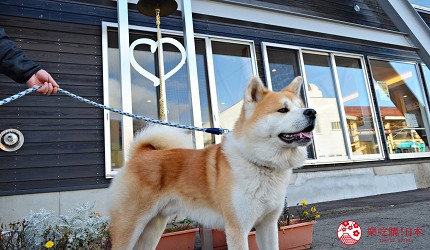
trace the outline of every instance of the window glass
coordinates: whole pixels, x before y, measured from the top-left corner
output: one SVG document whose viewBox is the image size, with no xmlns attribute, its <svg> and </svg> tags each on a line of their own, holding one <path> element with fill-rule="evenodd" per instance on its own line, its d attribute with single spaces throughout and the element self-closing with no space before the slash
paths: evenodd
<svg viewBox="0 0 430 250">
<path fill-rule="evenodd" d="M 132 66 L 130 66 L 131 78 L 131 85 L 132 113 L 143 116 L 158 119 L 158 113 L 159 87 L 155 88 L 153 82 L 142 75 Z M 158 60 L 156 60 L 157 54 L 150 51 L 150 46 L 146 44 L 140 44 L 135 47 L 133 53 L 136 60 L 139 65 L 153 75 L 158 76 L 158 68 L 154 65 L 158 64 Z M 148 38 L 153 40 L 157 39 L 155 34 L 139 32 L 135 33 L 130 32 L 130 43 L 131 43 L 140 38 Z M 141 120 L 133 119 L 133 133 L 143 128 L 148 123 Z M 167 67 L 168 63 L 165 62 L 165 72 L 168 72 Z M 163 46 L 164 50 L 168 53 L 168 49 Z M 166 86 L 168 84 L 166 80 Z"/>
<path fill-rule="evenodd" d="M 220 115 L 220 127 L 225 128 L 232 129 L 238 117 L 239 117 L 242 106 L 243 94 L 246 88 L 247 83 L 253 75 L 253 67 L 251 55 L 250 46 L 246 44 L 236 44 L 214 41 L 216 42 L 212 42 L 212 49 L 214 69 L 218 103 L 218 107 Z"/>
<path fill-rule="evenodd" d="M 108 82 L 109 94 L 109 106 L 118 109 L 122 110 L 121 88 L 120 79 L 119 55 L 118 44 L 118 33 L 114 30 L 108 29 L 108 62 L 109 78 Z M 114 112 L 109 112 L 110 124 L 111 156 L 111 165 L 112 169 L 120 168 L 123 164 L 123 160 L 122 153 L 123 155 L 122 134 L 122 119 L 121 115 Z"/>
<path fill-rule="evenodd" d="M 413 4 L 428 8 L 430 8 L 430 4 L 429 0 L 409 0 L 410 3 Z"/>
<path fill-rule="evenodd" d="M 205 43 L 204 39 L 196 39 L 195 42 L 196 57 L 198 74 L 199 92 L 200 100 L 201 116 L 203 127 L 213 127 L 212 115 L 211 108 L 209 86 L 207 71 L 207 63 Z M 214 143 L 214 135 L 207 133 L 203 133 L 204 142 L 204 146 L 208 146 Z"/>
<path fill-rule="evenodd" d="M 305 72 L 307 80 L 307 91 L 308 105 L 317 111 L 317 126 L 314 135 L 315 147 L 318 157 L 321 158 L 343 156 L 347 155 L 344 138 L 341 126 L 338 104 L 336 98 L 335 83 L 332 72 L 329 54 L 322 55 L 318 54 L 303 53 L 303 57 L 305 68 Z"/>
<path fill-rule="evenodd" d="M 379 145 L 377 139 L 373 117 L 371 109 L 370 102 L 362 67 L 360 59 L 339 56 L 335 56 L 336 67 L 339 81 L 342 99 L 347 122 L 348 131 L 352 152 L 355 155 L 378 154 L 380 153 Z"/>
<path fill-rule="evenodd" d="M 273 91 L 279 91 L 289 85 L 294 78 L 300 74 L 298 64 L 299 66 L 297 52 L 298 51 L 289 49 L 272 47 L 266 47 L 269 64 L 270 76 Z"/>
<path fill-rule="evenodd" d="M 428 90 L 429 88 L 430 90 L 430 70 L 426 65 L 422 65 L 422 67 L 423 71 L 426 84 Z"/>
<path fill-rule="evenodd" d="M 377 60 L 370 60 L 371 67 L 374 79 L 375 90 L 384 126 L 388 149 L 390 154 L 396 154 L 424 152 L 429 151 L 427 134 L 428 126 L 425 110 L 424 96 L 422 92 L 415 64 L 404 63 L 400 62 L 392 62 Z"/>
</svg>

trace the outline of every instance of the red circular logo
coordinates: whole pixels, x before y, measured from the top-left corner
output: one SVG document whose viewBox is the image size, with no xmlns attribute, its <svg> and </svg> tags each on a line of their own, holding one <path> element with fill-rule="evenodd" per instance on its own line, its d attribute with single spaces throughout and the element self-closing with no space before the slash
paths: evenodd
<svg viewBox="0 0 430 250">
<path fill-rule="evenodd" d="M 341 223 L 338 228 L 337 233 L 337 234 L 339 241 L 346 245 L 353 245 L 357 243 L 360 239 L 362 234 L 360 225 L 354 221 L 350 220 L 346 220 Z"/>
</svg>

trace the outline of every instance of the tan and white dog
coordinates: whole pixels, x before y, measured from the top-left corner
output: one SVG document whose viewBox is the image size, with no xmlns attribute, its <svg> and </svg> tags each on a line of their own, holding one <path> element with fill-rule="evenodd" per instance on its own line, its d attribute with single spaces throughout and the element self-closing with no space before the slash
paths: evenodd
<svg viewBox="0 0 430 250">
<path fill-rule="evenodd" d="M 131 147 L 131 154 L 126 164 L 115 177 L 110 188 L 111 202 L 110 206 L 113 249 L 132 249 L 137 243 L 140 249 L 155 249 L 166 225 L 169 215 L 181 214 L 209 228 L 225 229 L 229 249 L 248 249 L 247 234 L 255 226 L 259 249 L 266 250 L 278 249 L 277 220 L 283 208 L 286 191 L 293 169 L 301 166 L 306 157 L 306 147 L 310 142 L 315 124 L 316 110 L 305 108 L 299 96 L 303 81 L 302 77 L 296 77 L 288 87 L 279 92 L 272 92 L 265 88 L 258 77 L 251 80 L 246 89 L 242 111 L 232 133 L 226 135 L 222 143 L 198 150 L 190 149 L 190 138 L 177 129 L 158 126 L 150 126 L 137 135 Z"/>
</svg>

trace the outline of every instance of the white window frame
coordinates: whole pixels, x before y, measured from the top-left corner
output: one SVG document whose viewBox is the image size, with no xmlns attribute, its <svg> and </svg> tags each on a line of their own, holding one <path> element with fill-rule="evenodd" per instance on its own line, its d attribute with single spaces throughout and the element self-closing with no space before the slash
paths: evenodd
<svg viewBox="0 0 430 250">
<path fill-rule="evenodd" d="M 327 50 L 305 47 L 293 46 L 282 44 L 267 42 L 262 42 L 261 46 L 263 58 L 263 67 L 265 71 L 267 87 L 272 91 L 272 84 L 270 74 L 269 60 L 267 52 L 267 47 L 273 47 L 294 50 L 298 51 L 299 69 L 304 79 L 304 82 L 307 86 L 307 77 L 305 73 L 305 66 L 303 57 L 303 53 L 324 55 L 329 57 L 331 65 L 332 76 L 334 76 L 336 97 L 338 104 L 338 108 L 342 130 L 344 137 L 345 148 L 347 155 L 345 156 L 328 157 L 320 158 L 316 149 L 315 152 L 316 159 L 309 159 L 304 163 L 307 165 L 315 165 L 333 163 L 344 163 L 356 162 L 380 160 L 384 159 L 384 150 L 379 129 L 379 123 L 373 100 L 373 96 L 370 90 L 370 84 L 365 61 L 363 55 Z M 380 151 L 380 154 L 356 155 L 353 154 L 346 121 L 345 111 L 343 105 L 337 71 L 337 67 L 335 61 L 335 56 L 340 56 L 359 59 L 362 67 L 363 76 L 365 80 L 366 91 L 369 99 L 371 113 L 374 126 L 375 134 Z M 307 88 L 305 88 L 305 101 L 307 104 Z M 315 143 L 314 146 L 315 148 L 318 143 Z M 317 141 L 316 136 L 313 140 Z"/>
<path fill-rule="evenodd" d="M 208 86 L 211 107 L 212 119 L 214 127 L 219 127 L 219 111 L 217 99 L 215 76 L 213 64 L 213 58 L 211 42 L 214 41 L 228 43 L 249 45 L 252 64 L 253 75 L 258 75 L 258 69 L 255 48 L 255 44 L 253 40 L 240 39 L 218 36 L 211 36 L 200 34 L 195 34 L 193 39 L 201 39 L 205 41 L 206 61 L 207 68 Z M 102 22 L 102 51 L 103 73 L 103 84 L 104 104 L 109 107 L 109 90 L 108 45 L 108 28 L 118 28 L 118 24 L 111 22 Z M 110 114 L 109 116 L 110 111 L 104 110 L 104 128 L 105 150 L 105 178 L 112 178 L 119 170 L 112 170 L 111 161 Z M 139 31 L 156 33 L 158 29 L 154 28 L 133 25 L 129 25 L 129 30 L 134 30 Z M 164 36 L 174 35 L 184 37 L 183 32 L 163 29 L 161 31 Z M 192 103 L 192 107 L 193 119 L 196 114 L 201 114 L 201 109 L 200 104 Z M 200 100 L 199 89 L 190 87 L 191 95 L 197 95 Z M 221 135 L 215 135 L 215 143 L 221 143 Z M 127 148 L 122 145 L 123 151 L 123 159 L 128 153 Z M 203 136 L 198 141 L 197 145 L 203 145 Z M 132 110 L 131 103 L 130 101 L 130 107 L 122 107 L 122 109 Z M 132 131 L 132 127 L 122 129 L 124 131 Z"/>
</svg>

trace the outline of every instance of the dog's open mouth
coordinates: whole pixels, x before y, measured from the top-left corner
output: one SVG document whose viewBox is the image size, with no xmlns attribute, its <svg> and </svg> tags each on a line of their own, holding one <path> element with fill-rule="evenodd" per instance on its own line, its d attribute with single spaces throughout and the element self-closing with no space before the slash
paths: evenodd
<svg viewBox="0 0 430 250">
<path fill-rule="evenodd" d="M 295 133 L 282 133 L 278 135 L 281 140 L 287 143 L 291 143 L 296 142 L 300 144 L 305 144 L 311 141 L 311 140 L 313 136 L 312 131 L 314 126 L 309 126 L 302 131 Z"/>
</svg>

